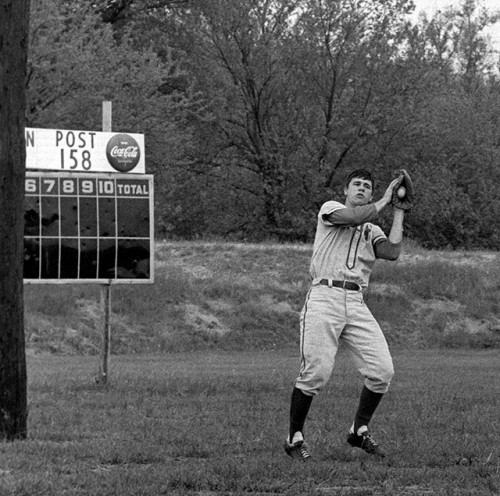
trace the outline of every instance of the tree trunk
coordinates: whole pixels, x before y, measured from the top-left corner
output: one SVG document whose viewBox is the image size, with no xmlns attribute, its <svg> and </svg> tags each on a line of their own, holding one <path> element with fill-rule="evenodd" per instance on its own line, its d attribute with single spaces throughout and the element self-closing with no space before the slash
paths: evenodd
<svg viewBox="0 0 500 496">
<path fill-rule="evenodd" d="M 2 259 L 0 266 L 0 438 L 5 440 L 22 439 L 27 436 L 27 385 L 24 332 L 23 299 L 23 255 L 25 144 L 24 139 L 25 113 L 26 64 L 27 58 L 29 17 L 29 0 L 0 0 L 0 255 Z"/>
</svg>

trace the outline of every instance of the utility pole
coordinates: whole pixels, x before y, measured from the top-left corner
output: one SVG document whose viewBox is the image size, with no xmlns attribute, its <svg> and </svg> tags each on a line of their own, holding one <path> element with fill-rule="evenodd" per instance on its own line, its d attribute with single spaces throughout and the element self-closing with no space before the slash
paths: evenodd
<svg viewBox="0 0 500 496">
<path fill-rule="evenodd" d="M 26 73 L 29 29 L 29 0 L 0 0 L 0 204 L 0 255 L 2 259 L 0 266 L 0 439 L 6 440 L 23 439 L 27 437 L 27 384 L 24 327 L 23 271 L 24 243 L 24 204 L 25 146 Z"/>
</svg>

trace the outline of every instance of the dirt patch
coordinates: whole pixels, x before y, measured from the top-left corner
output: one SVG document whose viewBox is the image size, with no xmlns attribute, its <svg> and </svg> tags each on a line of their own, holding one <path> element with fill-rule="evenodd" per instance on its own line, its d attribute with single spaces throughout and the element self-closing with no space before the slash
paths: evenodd
<svg viewBox="0 0 500 496">
<path fill-rule="evenodd" d="M 230 332 L 230 329 L 223 325 L 219 319 L 214 315 L 204 310 L 200 306 L 189 303 L 185 305 L 185 319 L 187 324 L 194 329 L 201 332 L 205 332 L 211 334 L 215 334 L 219 336 L 222 336 Z"/>
<path fill-rule="evenodd" d="M 405 296 L 406 294 L 401 287 L 395 284 L 377 283 L 371 283 L 369 289 L 370 293 L 376 295 L 381 295 L 386 297 L 390 297 Z"/>
<path fill-rule="evenodd" d="M 259 303 L 268 311 L 272 311 L 278 313 L 289 313 L 291 312 L 296 313 L 289 303 L 285 301 L 281 301 L 277 300 L 274 296 L 270 294 L 266 294 L 259 297 Z"/>
</svg>

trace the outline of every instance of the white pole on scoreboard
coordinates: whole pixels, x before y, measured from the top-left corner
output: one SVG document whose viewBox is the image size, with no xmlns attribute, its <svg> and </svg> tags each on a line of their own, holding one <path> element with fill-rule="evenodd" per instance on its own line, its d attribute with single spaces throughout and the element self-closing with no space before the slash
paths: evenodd
<svg viewBox="0 0 500 496">
<path fill-rule="evenodd" d="M 100 288 L 100 296 L 102 319 L 102 334 L 100 360 L 97 382 L 106 385 L 109 375 L 110 342 L 111 338 L 110 320 L 111 312 L 111 283 L 106 284 L 102 284 Z M 102 130 L 105 132 L 112 132 L 112 102 L 108 101 L 104 101 L 102 104 Z"/>
</svg>

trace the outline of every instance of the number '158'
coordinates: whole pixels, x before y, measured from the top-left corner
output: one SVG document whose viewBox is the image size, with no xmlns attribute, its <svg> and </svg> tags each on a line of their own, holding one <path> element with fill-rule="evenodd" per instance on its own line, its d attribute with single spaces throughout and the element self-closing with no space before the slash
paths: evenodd
<svg viewBox="0 0 500 496">
<path fill-rule="evenodd" d="M 83 170 L 91 170 L 91 153 L 87 150 L 70 149 L 70 150 L 61 149 L 61 169 L 65 169 L 67 165 L 69 169 L 72 170 L 79 168 L 80 165 Z"/>
</svg>

